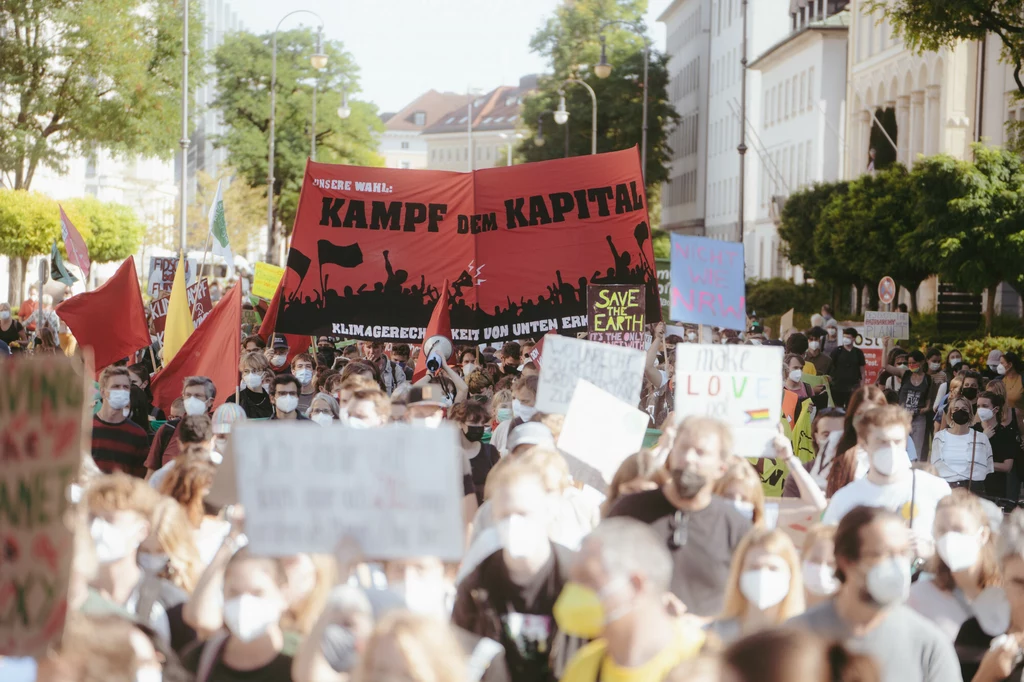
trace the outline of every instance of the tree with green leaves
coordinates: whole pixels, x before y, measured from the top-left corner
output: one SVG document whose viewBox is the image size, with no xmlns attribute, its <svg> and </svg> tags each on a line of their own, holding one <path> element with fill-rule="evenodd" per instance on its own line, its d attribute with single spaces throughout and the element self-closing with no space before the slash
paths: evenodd
<svg viewBox="0 0 1024 682">
<path fill-rule="evenodd" d="M 311 115 L 314 78 L 318 85 L 317 116 L 317 160 L 321 162 L 380 167 L 384 161 L 377 153 L 375 135 L 384 129 L 374 105 L 353 99 L 359 91 L 357 66 L 339 41 L 325 41 L 322 50 L 328 57 L 327 66 L 319 72 L 310 65 L 310 57 L 315 51 L 314 36 L 307 28 L 278 33 L 275 156 L 275 222 L 281 224 L 288 235 L 292 230 L 306 162 L 311 152 Z M 222 111 L 227 132 L 214 143 L 228 150 L 228 162 L 252 188 L 266 186 L 268 170 L 271 58 L 271 34 L 237 33 L 226 38 L 215 54 L 218 95 L 212 105 Z M 339 118 L 338 111 L 346 91 L 351 112 L 348 118 Z"/>
<path fill-rule="evenodd" d="M 67 158 L 101 147 L 115 154 L 140 154 L 170 158 L 176 149 L 179 136 L 181 84 L 182 2 L 153 2 L 146 0 L 4 0 L 0 5 L 0 24 L 6 32 L 0 42 L 0 139 L 0 171 L 4 186 L 29 190 L 41 165 L 62 172 Z M 204 62 L 202 20 L 198 0 L 190 0 L 190 75 L 193 87 L 202 82 Z"/>
<path fill-rule="evenodd" d="M 111 202 L 103 202 L 91 196 L 82 198 L 71 199 L 64 204 L 65 210 L 72 209 L 85 219 L 85 224 L 81 225 L 72 221 L 83 234 L 89 254 L 90 260 L 94 263 L 104 263 L 121 261 L 136 253 L 141 243 L 146 229 L 131 207 Z"/>
<path fill-rule="evenodd" d="M 530 133 L 518 146 L 518 157 L 527 162 L 563 157 L 565 130 L 550 115 L 558 106 L 560 89 L 564 90 L 569 120 L 569 156 L 589 155 L 591 148 L 592 101 L 584 86 L 563 82 L 570 77 L 583 80 L 594 89 L 597 99 L 597 151 L 604 152 L 639 146 L 642 138 L 643 66 L 643 39 L 621 23 L 604 29 L 607 58 L 612 67 L 610 76 L 604 79 L 596 77 L 593 67 L 599 62 L 601 51 L 599 39 L 602 25 L 610 21 L 622 21 L 643 29 L 643 16 L 647 6 L 646 0 L 579 0 L 571 3 L 560 3 L 546 23 L 531 39 L 531 49 L 548 59 L 553 75 L 541 77 L 538 90 L 524 101 L 521 118 Z M 648 67 L 648 138 L 646 183 L 648 195 L 657 194 L 662 183 L 668 180 L 668 165 L 672 157 L 667 138 L 680 119 L 668 97 L 668 56 L 651 50 Z M 533 141 L 539 131 L 546 144 L 538 147 Z M 657 224 L 659 216 L 651 214 L 652 223 Z M 541 128 L 536 127 L 541 114 Z"/>
<path fill-rule="evenodd" d="M 806 277 L 815 279 L 823 283 L 832 283 L 827 272 L 818 267 L 815 249 L 815 237 L 821 221 L 822 212 L 835 195 L 847 193 L 849 182 L 842 181 L 834 183 L 816 183 L 793 193 L 785 200 L 778 227 L 778 232 L 783 242 L 782 249 L 783 254 L 791 264 L 802 267 Z"/>
<path fill-rule="evenodd" d="M 919 52 L 936 51 L 943 47 L 952 47 L 960 41 L 980 41 L 990 34 L 997 36 L 1002 43 L 1002 58 L 1013 67 L 1013 74 L 1019 97 L 1024 95 L 1024 0 L 871 0 L 870 7 L 884 14 L 907 44 Z"/>
</svg>

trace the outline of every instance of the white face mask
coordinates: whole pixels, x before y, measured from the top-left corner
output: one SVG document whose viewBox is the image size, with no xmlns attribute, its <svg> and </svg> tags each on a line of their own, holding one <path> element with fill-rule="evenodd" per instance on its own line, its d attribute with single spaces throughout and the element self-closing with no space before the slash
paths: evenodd
<svg viewBox="0 0 1024 682">
<path fill-rule="evenodd" d="M 138 668 L 135 674 L 135 682 L 162 682 L 162 671 L 159 667 L 147 666 L 146 667 Z"/>
<path fill-rule="evenodd" d="M 809 350 L 816 351 L 820 349 L 820 342 L 816 341 L 809 341 L 808 346 Z"/>
<path fill-rule="evenodd" d="M 962 360 L 959 358 L 950 358 L 949 363 L 952 368 L 956 368 L 957 367 L 961 364 Z"/>
<path fill-rule="evenodd" d="M 795 369 L 790 371 L 788 377 L 791 382 L 798 383 L 802 380 L 802 374 L 803 374 L 801 369 Z"/>
<path fill-rule="evenodd" d="M 273 601 L 260 597 L 248 594 L 244 594 L 239 597 L 226 601 L 223 608 L 223 617 L 225 625 L 235 637 L 244 642 L 250 642 L 262 636 L 270 626 L 279 622 L 281 615 L 281 610 Z"/>
<path fill-rule="evenodd" d="M 447 619 L 450 615 L 447 605 L 448 592 L 447 587 L 443 580 L 431 579 L 421 579 L 410 576 L 404 581 L 388 585 L 389 589 L 402 596 L 409 610 L 420 615 L 439 617 Z"/>
<path fill-rule="evenodd" d="M 853 339 L 849 337 L 844 337 L 842 342 L 844 346 L 848 348 L 852 346 L 853 344 Z"/>
<path fill-rule="evenodd" d="M 941 367 L 940 363 L 929 363 L 929 369 L 931 372 L 935 372 L 939 371 Z"/>
<path fill-rule="evenodd" d="M 130 404 L 130 390 L 126 389 L 111 389 L 108 394 L 108 405 L 115 410 L 123 410 Z"/>
<path fill-rule="evenodd" d="M 129 538 L 131 532 L 112 524 L 100 517 L 95 517 L 90 526 L 90 532 L 95 545 L 97 560 L 101 563 L 110 563 L 120 560 L 127 556 L 138 547 L 140 541 Z"/>
<path fill-rule="evenodd" d="M 866 586 L 869 594 L 880 606 L 889 606 L 905 601 L 909 595 L 911 582 L 910 563 L 904 558 L 894 558 L 884 560 L 872 567 L 868 572 L 866 578 Z"/>
<path fill-rule="evenodd" d="M 465 363 L 463 366 L 463 376 L 467 377 L 471 374 L 477 369 L 475 363 Z"/>
<path fill-rule="evenodd" d="M 745 571 L 740 575 L 739 588 L 742 595 L 752 604 L 762 611 L 777 605 L 788 595 L 791 575 L 788 570 L 780 571 L 764 569 Z"/>
<path fill-rule="evenodd" d="M 831 328 L 827 330 L 828 335 L 831 337 L 835 337 L 837 335 L 837 331 L 835 328 Z"/>
<path fill-rule="evenodd" d="M 10 311 L 4 310 L 5 311 L 0 311 L 0 320 L 5 321 L 9 320 L 11 318 L 11 314 Z"/>
<path fill-rule="evenodd" d="M 513 414 L 525 422 L 529 421 L 536 415 L 537 411 L 535 407 L 526 405 L 517 399 L 513 399 Z"/>
<path fill-rule="evenodd" d="M 348 417 L 345 422 L 346 425 L 352 428 L 357 429 L 369 429 L 374 427 L 370 423 L 363 419 L 359 417 Z"/>
<path fill-rule="evenodd" d="M 892 446 L 884 446 L 874 452 L 871 458 L 871 465 L 874 470 L 885 476 L 890 476 L 897 472 L 910 469 L 911 465 L 908 454 L 905 448 L 899 449 Z"/>
<path fill-rule="evenodd" d="M 152 574 L 156 574 L 162 571 L 167 565 L 169 561 L 169 557 L 165 554 L 143 553 L 137 554 L 137 564 L 146 572 Z"/>
<path fill-rule="evenodd" d="M 980 420 L 984 422 L 993 420 L 992 419 L 996 416 L 993 410 L 989 408 L 979 408 L 977 413 Z"/>
<path fill-rule="evenodd" d="M 284 354 L 280 355 L 275 355 L 270 360 L 271 364 L 275 367 L 280 367 L 284 366 L 287 360 L 287 355 Z"/>
<path fill-rule="evenodd" d="M 205 414 L 207 410 L 206 401 L 200 399 L 195 397 L 190 397 L 183 400 L 184 408 L 188 416 L 199 416 Z"/>
<path fill-rule="evenodd" d="M 1001 364 L 1000 364 L 996 366 L 996 371 L 998 375 L 1002 376 L 1006 374 L 1007 370 L 1005 366 Z"/>
<path fill-rule="evenodd" d="M 733 499 L 729 501 L 739 513 L 752 522 L 754 516 L 755 506 L 752 502 L 740 499 Z"/>
<path fill-rule="evenodd" d="M 969 569 L 977 563 L 981 549 L 981 539 L 979 534 L 970 535 L 958 532 L 948 532 L 939 537 L 936 542 L 936 552 L 952 573 L 956 573 Z"/>
<path fill-rule="evenodd" d="M 290 414 L 296 410 L 298 405 L 298 397 L 291 395 L 283 395 L 276 398 L 276 406 L 279 411 L 286 414 Z"/>
<path fill-rule="evenodd" d="M 804 584 L 808 591 L 815 595 L 822 596 L 830 596 L 838 590 L 840 584 L 835 575 L 834 569 L 826 564 L 815 563 L 806 561 L 802 565 L 802 572 Z"/>
<path fill-rule="evenodd" d="M 688 332 L 687 335 L 687 339 L 692 342 L 696 340 L 697 338 L 697 334 L 693 332 Z"/>
<path fill-rule="evenodd" d="M 295 377 L 298 379 L 302 386 L 306 386 L 310 384 L 312 380 L 313 376 L 313 371 L 309 369 L 303 369 L 295 371 Z"/>
<path fill-rule="evenodd" d="M 518 559 L 532 557 L 542 542 L 548 542 L 546 530 L 531 518 L 518 514 L 514 514 L 497 523 L 497 530 L 502 546 L 511 558 Z"/>
<path fill-rule="evenodd" d="M 243 378 L 246 388 L 252 391 L 259 389 L 262 385 L 263 378 L 261 374 L 253 373 L 246 373 Z"/>
<path fill-rule="evenodd" d="M 334 420 L 332 415 L 327 413 L 319 413 L 311 415 L 310 419 L 318 424 L 322 426 L 327 426 L 333 423 Z"/>
</svg>

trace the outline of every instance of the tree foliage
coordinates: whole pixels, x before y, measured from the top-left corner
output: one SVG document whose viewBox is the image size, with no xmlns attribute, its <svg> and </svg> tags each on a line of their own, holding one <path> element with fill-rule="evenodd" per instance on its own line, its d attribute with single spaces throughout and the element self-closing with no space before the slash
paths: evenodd
<svg viewBox="0 0 1024 682">
<path fill-rule="evenodd" d="M 84 218 L 84 225 L 72 221 L 79 230 L 83 232 L 91 261 L 95 263 L 103 263 L 121 261 L 136 253 L 141 243 L 146 229 L 131 207 L 111 202 L 102 202 L 92 196 L 69 200 L 65 205 L 65 211 L 71 208 Z"/>
<path fill-rule="evenodd" d="M 959 41 L 980 41 L 989 33 L 998 36 L 1002 43 L 1004 60 L 1014 67 L 1014 76 L 1019 96 L 1024 96 L 1024 80 L 1021 73 L 1024 68 L 1024 0 L 872 0 L 870 9 L 882 11 L 906 43 L 918 51 L 935 51 L 943 47 L 951 47 Z"/>
<path fill-rule="evenodd" d="M 518 156 L 521 160 L 534 161 L 564 157 L 565 128 L 555 123 L 550 114 L 559 104 L 559 89 L 564 89 L 569 121 L 569 156 L 588 155 L 591 150 L 592 99 L 584 87 L 575 83 L 563 84 L 568 77 L 582 79 L 594 89 L 597 100 L 597 151 L 604 152 L 639 146 L 642 138 L 643 66 L 643 39 L 624 25 L 606 27 L 607 58 L 613 69 L 608 79 L 597 78 L 592 71 L 600 56 L 600 27 L 607 21 L 620 20 L 643 28 L 642 19 L 647 3 L 643 0 L 580 0 L 572 3 L 560 3 L 552 16 L 531 40 L 531 48 L 548 59 L 553 75 L 541 78 L 538 91 L 525 100 L 521 119 L 529 134 L 519 145 Z M 648 70 L 648 140 L 646 185 L 649 193 L 668 179 L 668 164 L 672 156 L 667 137 L 680 118 L 668 98 L 668 56 L 651 50 Z M 539 129 L 546 144 L 538 147 L 533 141 Z M 538 130 L 538 116 L 542 117 Z"/>
<path fill-rule="evenodd" d="M 324 70 L 316 71 L 310 64 L 310 55 L 314 53 L 314 36 L 307 28 L 278 33 L 274 192 L 276 217 L 287 233 L 291 233 L 311 142 L 312 85 L 314 77 L 318 83 L 317 118 L 317 161 L 379 167 L 384 161 L 376 152 L 376 134 L 384 129 L 373 104 L 354 100 L 358 87 L 358 69 L 339 41 L 326 41 L 322 47 L 329 60 Z M 228 150 L 228 162 L 252 188 L 264 187 L 267 181 L 270 109 L 271 34 L 238 33 L 227 37 L 215 54 L 218 96 L 212 105 L 222 111 L 228 131 L 214 142 Z M 348 94 L 351 116 L 342 120 L 337 113 L 345 90 Z"/>
<path fill-rule="evenodd" d="M 791 263 L 802 266 L 806 276 L 822 282 L 829 282 L 826 271 L 818 272 L 818 263 L 815 253 L 815 234 L 821 222 L 822 212 L 835 195 L 848 192 L 848 182 L 817 183 L 801 191 L 796 192 L 786 199 L 778 228 L 779 234 L 783 241 L 783 253 Z"/>
<path fill-rule="evenodd" d="M 0 147 L 0 171 L 9 187 L 29 190 L 40 164 L 60 172 L 68 158 L 100 146 L 116 154 L 138 153 L 168 158 L 173 154 L 179 137 L 182 27 L 181 3 L 144 0 L 4 0 L 0 5 L 0 22 L 7 30 L 0 44 Z M 190 0 L 190 76 L 193 86 L 202 82 L 204 60 L 202 22 L 198 0 Z"/>
</svg>

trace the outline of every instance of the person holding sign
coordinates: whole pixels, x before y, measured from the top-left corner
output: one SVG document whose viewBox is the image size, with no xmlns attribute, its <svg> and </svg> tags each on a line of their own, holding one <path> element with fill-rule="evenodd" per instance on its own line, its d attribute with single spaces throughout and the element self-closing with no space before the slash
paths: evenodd
<svg viewBox="0 0 1024 682">
<path fill-rule="evenodd" d="M 630 495 L 620 500 L 610 512 L 609 517 L 626 516 L 649 524 L 660 537 L 664 538 L 673 557 L 674 568 L 671 590 L 686 606 L 689 613 L 705 617 L 717 615 L 721 611 L 733 553 L 752 524 L 734 505 L 712 494 L 716 480 L 723 476 L 732 459 L 733 441 L 728 425 L 712 418 L 691 416 L 680 422 L 667 464 L 672 479 L 659 489 Z"/>
</svg>

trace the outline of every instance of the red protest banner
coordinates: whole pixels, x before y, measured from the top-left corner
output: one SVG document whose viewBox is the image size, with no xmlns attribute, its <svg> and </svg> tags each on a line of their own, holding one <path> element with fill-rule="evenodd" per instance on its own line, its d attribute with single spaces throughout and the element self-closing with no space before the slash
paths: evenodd
<svg viewBox="0 0 1024 682">
<path fill-rule="evenodd" d="M 355 167 L 308 163 L 285 273 L 283 302 L 277 325 L 278 332 L 312 335 L 325 334 L 400 342 L 420 341 L 445 279 L 449 279 L 450 313 L 454 341 L 486 342 L 540 336 L 550 331 L 573 336 L 587 329 L 587 286 L 591 284 L 633 284 L 646 286 L 646 307 L 652 323 L 660 320 L 658 293 L 644 189 L 636 149 L 614 153 L 460 173 Z"/>
<path fill-rule="evenodd" d="M 201 278 L 195 283 L 187 287 L 187 291 L 188 301 L 192 315 L 193 322 L 196 328 L 208 317 L 213 308 L 213 304 L 210 293 L 208 281 L 206 278 Z"/>
<path fill-rule="evenodd" d="M 162 347 L 167 314 L 169 303 L 169 297 L 165 296 L 153 301 L 150 305 L 150 315 L 154 329 L 154 333 L 157 337 L 159 343 Z"/>
</svg>

